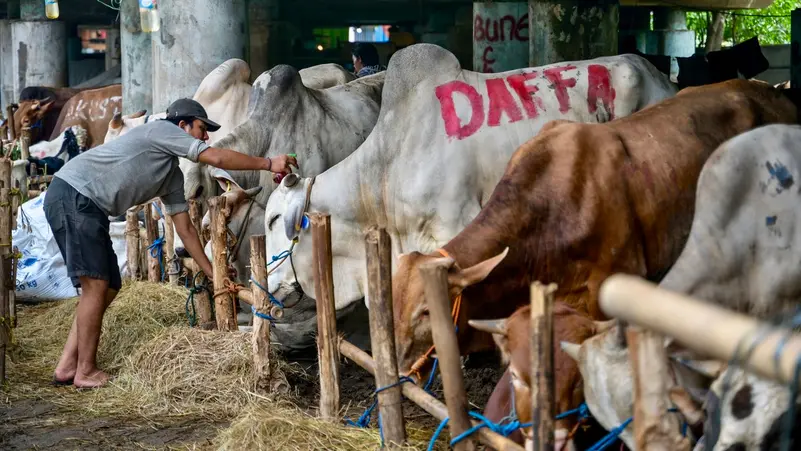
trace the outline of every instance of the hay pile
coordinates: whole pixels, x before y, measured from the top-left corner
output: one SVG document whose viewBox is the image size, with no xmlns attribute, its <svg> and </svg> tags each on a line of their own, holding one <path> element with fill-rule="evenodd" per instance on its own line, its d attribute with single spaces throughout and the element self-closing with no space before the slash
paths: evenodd
<svg viewBox="0 0 801 451">
<path fill-rule="evenodd" d="M 231 427 L 221 432 L 214 441 L 215 448 L 222 451 L 246 449 L 251 450 L 280 450 L 295 451 L 318 450 L 361 451 L 381 448 L 381 439 L 378 429 L 348 427 L 318 420 L 286 403 L 278 403 L 268 406 L 252 404 L 232 423 Z M 407 423 L 408 445 L 405 449 L 413 450 L 426 449 L 432 431 L 424 431 Z M 435 449 L 448 449 L 444 442 L 440 439 Z"/>
</svg>

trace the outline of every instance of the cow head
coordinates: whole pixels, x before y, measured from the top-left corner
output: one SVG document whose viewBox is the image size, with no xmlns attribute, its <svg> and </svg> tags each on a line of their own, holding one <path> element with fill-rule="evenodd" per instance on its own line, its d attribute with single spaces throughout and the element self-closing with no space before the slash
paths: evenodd
<svg viewBox="0 0 801 451">
<path fill-rule="evenodd" d="M 42 133 L 43 121 L 45 117 L 54 105 L 54 99 L 51 97 L 43 99 L 29 100 L 20 101 L 18 110 L 14 114 L 14 123 L 18 136 L 23 128 L 30 128 L 31 144 L 46 138 Z"/>
<path fill-rule="evenodd" d="M 304 291 L 314 294 L 314 286 L 312 276 L 313 271 L 301 271 L 296 274 L 293 267 L 311 268 L 311 238 L 308 228 L 308 220 L 305 216 L 306 211 L 307 195 L 310 195 L 309 186 L 313 181 L 307 178 L 300 178 L 297 174 L 291 173 L 284 177 L 280 184 L 271 194 L 267 204 L 264 219 L 264 226 L 268 261 L 277 256 L 282 255 L 291 248 L 293 249 L 292 262 L 282 261 L 276 262 L 271 268 L 272 273 L 268 276 L 268 290 L 280 301 L 290 306 L 297 302 Z M 297 241 L 293 248 L 293 239 Z"/>
<path fill-rule="evenodd" d="M 584 382 L 584 391 L 585 401 L 590 411 L 597 421 L 607 430 L 617 427 L 633 415 L 633 380 L 624 326 L 617 322 L 604 332 L 585 341 L 581 345 L 563 341 L 560 346 L 572 359 L 576 360 Z M 696 360 L 670 340 L 666 339 L 665 344 L 671 357 L 670 364 L 674 379 L 668 403 L 681 407 L 684 403 L 677 402 L 682 395 L 690 396 L 694 399 L 701 398 L 721 365 L 717 362 Z M 629 425 L 619 437 L 630 449 L 634 449 L 633 426 Z M 667 418 L 674 423 L 676 428 L 680 427 L 679 417 L 674 415 Z M 673 390 L 679 386 L 682 390 Z"/>
<path fill-rule="evenodd" d="M 524 306 L 507 319 L 497 320 L 470 320 L 468 324 L 477 329 L 491 334 L 502 353 L 504 363 L 508 363 L 515 403 L 515 411 L 521 423 L 532 422 L 531 383 L 531 355 L 530 351 L 531 329 L 530 306 Z M 577 408 L 584 400 L 581 375 L 576 361 L 570 358 L 559 346 L 558 341 L 568 341 L 579 343 L 613 326 L 612 321 L 604 322 L 597 322 L 562 303 L 556 303 L 553 314 L 554 342 L 555 405 L 557 412 L 565 412 Z M 576 415 L 555 421 L 555 450 L 575 450 L 571 440 L 567 440 L 568 435 L 576 423 Z M 524 434 L 527 438 L 533 435 L 530 427 Z M 534 445 L 525 444 L 527 449 Z"/>
<path fill-rule="evenodd" d="M 109 142 L 127 133 L 132 129 L 136 127 L 157 119 L 165 117 L 165 113 L 162 113 L 155 115 L 146 116 L 147 110 L 142 110 L 130 115 L 122 115 L 120 112 L 115 114 L 109 123 L 105 137 L 103 142 Z"/>
<path fill-rule="evenodd" d="M 439 262 L 448 268 L 449 297 L 453 300 L 467 287 L 483 281 L 490 273 L 506 256 L 508 252 L 508 247 L 502 253 L 470 267 L 463 269 L 456 265 L 453 259 L 436 254 L 426 255 L 416 252 L 400 255 L 398 259 L 398 267 L 393 279 L 393 306 L 395 333 L 399 370 L 403 373 L 410 371 L 416 360 L 422 357 L 433 344 L 429 318 L 429 312 L 424 294 L 423 281 L 419 271 L 421 265 L 431 262 Z M 459 327 L 461 333 L 466 327 L 466 323 Z"/>
</svg>

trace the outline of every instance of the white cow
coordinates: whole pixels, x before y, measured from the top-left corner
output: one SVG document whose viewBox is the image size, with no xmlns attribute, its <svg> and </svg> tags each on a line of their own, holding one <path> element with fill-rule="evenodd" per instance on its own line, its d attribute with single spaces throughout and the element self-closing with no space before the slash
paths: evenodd
<svg viewBox="0 0 801 451">
<path fill-rule="evenodd" d="M 675 94 L 678 89 L 646 60 L 631 54 L 492 74 L 482 74 L 462 69 L 454 55 L 435 45 L 417 44 L 398 51 L 390 61 L 378 124 L 369 137 L 352 156 L 314 179 L 287 177 L 268 202 L 265 220 L 268 259 L 290 248 L 292 238 L 300 237 L 293 250 L 293 265 L 283 264 L 269 277 L 269 291 L 280 300 L 297 308 L 286 310 L 284 319 L 275 330 L 295 333 L 295 337 L 283 337 L 284 344 L 303 339 L 313 328 L 313 302 L 296 302 L 301 293 L 313 294 L 311 242 L 308 230 L 299 230 L 304 213 L 325 212 L 332 215 L 333 265 L 336 309 L 343 312 L 367 294 L 363 236 L 366 229 L 375 223 L 385 227 L 392 238 L 393 257 L 414 250 L 429 252 L 451 239 L 477 215 L 499 181 L 512 153 L 550 120 L 563 119 L 585 122 L 601 122 L 627 115 Z"/>
</svg>

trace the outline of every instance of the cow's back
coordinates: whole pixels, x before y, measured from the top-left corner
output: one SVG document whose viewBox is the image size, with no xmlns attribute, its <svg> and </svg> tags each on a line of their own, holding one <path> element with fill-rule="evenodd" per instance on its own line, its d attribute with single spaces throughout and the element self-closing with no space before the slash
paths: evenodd
<svg viewBox="0 0 801 451">
<path fill-rule="evenodd" d="M 801 213 L 801 193 L 797 185 L 801 179 L 801 125 L 769 125 L 738 136 L 723 144 L 710 158 L 700 175 L 695 205 L 696 213 L 689 239 L 680 257 L 662 283 L 662 287 L 706 300 L 742 312 L 764 318 L 786 307 L 796 306 L 801 294 L 798 252 L 801 248 Z"/>
<path fill-rule="evenodd" d="M 117 84 L 100 88 L 85 90 L 77 94 L 68 100 L 62 109 L 57 123 L 51 135 L 50 140 L 54 140 L 66 129 L 73 126 L 79 126 L 85 129 L 89 135 L 87 144 L 89 148 L 95 147 L 103 143 L 108 127 L 109 122 L 116 113 L 120 113 L 122 109 L 122 85 Z"/>
</svg>

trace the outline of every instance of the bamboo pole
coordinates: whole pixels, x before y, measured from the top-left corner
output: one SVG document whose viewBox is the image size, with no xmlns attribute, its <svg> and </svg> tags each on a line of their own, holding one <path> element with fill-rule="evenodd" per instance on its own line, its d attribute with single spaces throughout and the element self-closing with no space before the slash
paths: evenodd
<svg viewBox="0 0 801 451">
<path fill-rule="evenodd" d="M 238 330 L 238 325 L 235 306 L 236 297 L 229 289 L 232 283 L 228 278 L 228 268 L 227 259 L 228 255 L 227 242 L 227 220 L 230 213 L 230 208 L 227 204 L 226 196 L 220 196 L 209 199 L 209 207 L 211 214 L 211 234 L 213 261 L 212 260 L 215 310 L 216 321 L 218 329 L 224 331 L 233 331 Z"/>
<path fill-rule="evenodd" d="M 402 384 L 402 389 L 404 396 L 413 402 L 435 418 L 441 421 L 448 417 L 448 410 L 446 406 L 417 385 L 411 384 Z M 374 361 L 369 355 L 357 347 L 342 338 L 339 343 L 339 349 L 343 356 L 344 356 L 363 368 L 371 374 L 375 375 L 376 370 Z M 523 448 L 510 440 L 486 428 L 481 428 L 477 433 L 481 442 L 499 451 L 524 451 Z M 477 420 L 472 422 L 474 425 L 478 424 Z"/>
<path fill-rule="evenodd" d="M 555 409 L 554 394 L 555 390 L 554 379 L 553 330 L 553 312 L 554 294 L 557 288 L 556 284 L 550 284 L 546 286 L 539 282 L 534 282 L 531 286 L 531 362 L 532 366 L 531 397 L 533 412 L 533 448 L 537 450 L 554 449 L 554 419 Z"/>
<path fill-rule="evenodd" d="M 256 388 L 268 394 L 271 390 L 271 381 L 272 367 L 270 359 L 270 334 L 271 322 L 254 314 L 252 338 L 252 345 L 256 378 Z M 264 234 L 250 237 L 251 250 L 250 260 L 252 275 L 251 290 L 254 310 L 266 315 L 269 310 L 268 293 L 260 289 L 267 286 L 266 255 L 266 240 Z"/>
<path fill-rule="evenodd" d="M 688 451 L 690 447 L 689 441 L 679 433 L 679 423 L 675 415 L 668 413 L 668 392 L 671 384 L 669 363 L 662 336 L 649 331 L 630 326 L 626 332 L 634 385 L 634 435 L 637 449 L 645 451 Z"/>
<path fill-rule="evenodd" d="M 332 267 L 330 215 L 315 213 L 309 215 L 312 230 L 313 264 L 315 274 L 315 293 L 317 309 L 318 337 L 317 335 L 318 361 L 321 385 L 320 408 L 320 416 L 326 420 L 336 422 L 339 411 L 340 391 L 339 378 L 336 316 Z"/>
<path fill-rule="evenodd" d="M 425 301 L 429 309 L 432 335 L 437 354 L 443 385 L 444 393 L 450 419 L 449 426 L 451 437 L 455 438 L 472 427 L 468 412 L 468 404 L 464 386 L 458 343 L 451 313 L 451 301 L 448 290 L 447 267 L 439 262 L 430 262 L 422 265 L 419 270 L 424 284 Z M 475 450 L 475 444 L 474 437 L 470 436 L 453 445 L 456 451 Z"/>
<path fill-rule="evenodd" d="M 152 204 L 149 202 L 144 206 L 145 210 L 145 227 L 147 239 L 145 248 L 147 261 L 148 275 L 148 281 L 153 282 L 158 282 L 161 280 L 160 265 L 157 252 L 149 249 L 158 238 L 158 221 L 154 218 L 152 210 Z"/>
<path fill-rule="evenodd" d="M 377 366 L 376 377 L 376 387 L 386 387 L 399 383 L 394 336 L 391 260 L 391 240 L 384 228 L 373 228 L 366 235 L 366 248 L 368 277 L 369 319 L 371 338 L 371 347 Z M 406 436 L 402 405 L 401 386 L 380 391 L 377 395 L 385 442 L 389 448 L 397 448 L 405 443 Z"/>
<path fill-rule="evenodd" d="M 673 338 L 681 345 L 695 352 L 717 360 L 729 361 L 735 354 L 742 339 L 745 347 L 749 347 L 765 323 L 741 314 L 735 313 L 722 307 L 663 289 L 638 277 L 619 274 L 606 279 L 600 289 L 599 305 L 606 315 L 618 318 Z M 769 334 L 754 347 L 751 358 L 742 366 L 764 378 L 773 379 L 784 384 L 797 384 L 801 389 L 801 383 L 794 378 L 795 364 L 801 356 L 801 336 L 794 334 L 786 341 L 779 359 L 778 372 L 774 366 L 774 354 L 785 333 L 783 329 Z"/>
<path fill-rule="evenodd" d="M 126 243 L 126 254 L 129 277 L 133 280 L 141 280 L 140 259 L 139 250 L 139 231 L 140 227 L 138 217 L 138 212 L 142 206 L 130 208 L 126 213 L 126 227 L 125 231 Z"/>
</svg>

